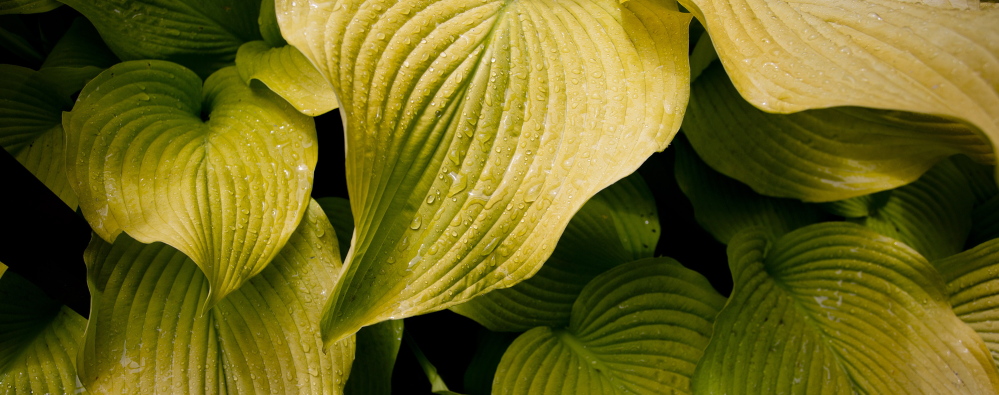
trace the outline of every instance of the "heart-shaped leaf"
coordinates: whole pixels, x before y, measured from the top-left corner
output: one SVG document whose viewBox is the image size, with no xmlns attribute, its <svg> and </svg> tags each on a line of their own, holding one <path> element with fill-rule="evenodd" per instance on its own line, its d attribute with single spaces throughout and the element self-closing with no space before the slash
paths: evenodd
<svg viewBox="0 0 999 395">
<path fill-rule="evenodd" d="M 716 63 L 706 69 L 693 84 L 691 102 L 684 123 L 684 132 L 702 159 L 719 172 L 747 184 L 758 193 L 769 196 L 794 198 L 806 201 L 835 201 L 894 188 L 913 181 L 939 161 L 954 154 L 964 153 L 980 161 L 994 161 L 991 145 L 975 131 L 963 124 L 925 115 L 850 107 L 806 111 L 789 115 L 769 114 L 755 108 L 739 96 L 720 65 Z"/>
<path fill-rule="evenodd" d="M 972 209 L 975 198 L 966 178 L 952 161 L 946 159 L 928 171 L 915 182 L 895 189 L 876 194 L 874 198 L 860 197 L 825 205 L 831 211 L 872 229 L 884 235 L 905 243 L 929 260 L 940 259 L 963 251 L 972 223 Z"/>
<path fill-rule="evenodd" d="M 999 364 L 999 328 L 996 324 L 999 320 L 999 279 L 995 274 L 999 267 L 999 239 L 993 239 L 965 252 L 934 262 L 947 283 L 950 302 L 955 313 L 981 336 L 991 353 L 994 360 Z"/>
<path fill-rule="evenodd" d="M 65 0 L 64 2 L 84 15 L 94 24 L 109 47 L 123 60 L 157 59 L 173 61 L 190 68 L 203 78 L 223 67 L 232 64 L 239 46 L 247 42 L 261 39 L 258 26 L 259 1 L 226 0 L 203 1 L 199 0 Z"/>
<path fill-rule="evenodd" d="M 726 300 L 713 289 L 705 278 L 668 257 L 636 261 L 618 266 L 595 278 L 586 286 L 573 306 L 570 324 L 566 329 L 536 328 L 521 335 L 508 348 L 499 365 L 493 385 L 493 394 L 554 394 L 577 393 L 608 394 L 644 394 L 689 393 L 690 378 L 711 334 L 714 317 L 724 304 Z"/>
<path fill-rule="evenodd" d="M 240 75 L 247 83 L 254 79 L 258 80 L 290 103 L 297 109 L 306 115 L 317 116 L 337 108 L 337 100 L 329 83 L 310 62 L 295 47 L 287 46 L 273 48 L 264 41 L 253 41 L 242 45 L 237 53 L 236 62 Z"/>
<path fill-rule="evenodd" d="M 567 3 L 520 0 L 448 1 L 417 3 L 379 0 L 326 2 L 277 0 L 277 15 L 286 39 L 312 61 L 334 86 L 346 124 L 347 175 L 356 228 L 353 248 L 323 320 L 324 336 L 333 341 L 375 322 L 443 309 L 494 289 L 508 287 L 534 274 L 548 257 L 572 215 L 595 193 L 635 170 L 653 152 L 664 149 L 677 130 L 688 97 L 687 30 L 690 15 L 677 12 L 673 3 L 643 0 L 589 0 Z"/>
<path fill-rule="evenodd" d="M 493 291 L 450 309 L 471 319 L 494 331 L 524 331 L 539 326 L 562 327 L 568 325 L 572 307 L 582 289 L 596 276 L 619 264 L 653 256 L 661 232 L 654 198 L 640 175 L 634 174 L 621 180 L 594 196 L 573 216 L 551 256 L 534 276 L 510 288 Z"/>
<path fill-rule="evenodd" d="M 80 198 L 81 210 L 97 234 L 111 242 L 123 231 L 143 243 L 162 241 L 184 252 L 203 269 L 212 287 L 205 307 L 210 307 L 264 268 L 278 252 L 295 229 L 308 204 L 317 152 L 314 122 L 261 85 L 246 86 L 234 67 L 220 70 L 203 84 L 194 73 L 172 62 L 154 61 L 130 61 L 113 66 L 90 82 L 82 92 L 72 112 L 63 115 L 67 134 L 68 179 Z M 202 113 L 210 119 L 202 122 Z"/>
<path fill-rule="evenodd" d="M 999 70 L 995 53 L 999 53 L 999 8 L 975 1 L 841 0 L 831 3 L 800 0 L 680 0 L 705 25 L 721 59 L 740 93 L 756 106 L 769 112 L 789 113 L 808 109 L 841 106 L 857 106 L 931 114 L 968 122 L 994 144 L 999 136 Z M 908 178 L 913 179 L 920 174 L 910 167 Z"/>
<path fill-rule="evenodd" d="M 35 286 L 15 273 L 5 271 L 6 267 L 0 263 L 0 394 L 41 394 L 84 393 L 76 374 L 76 359 L 77 351 L 82 343 L 87 320 L 72 310 L 51 299 Z"/>
<path fill-rule="evenodd" d="M 270 265 L 203 316 L 196 313 L 201 302 L 207 295 L 209 282 L 195 264 L 183 254 L 162 243 L 142 244 L 123 234 L 111 245 L 95 236 L 85 254 L 92 296 L 92 311 L 84 350 L 80 357 L 80 376 L 87 388 L 96 393 L 163 394 L 195 393 L 295 393 L 340 394 L 349 374 L 354 352 L 354 337 L 329 346 L 325 351 L 318 324 L 326 294 L 331 290 L 340 268 L 336 237 L 332 228 L 319 206 L 313 202 L 295 233 Z"/>
<path fill-rule="evenodd" d="M 999 374 L 981 338 L 951 311 L 945 283 L 935 268 L 913 249 L 859 225 L 841 222 L 827 222 L 800 228 L 773 242 L 765 232 L 750 230 L 739 234 L 729 242 L 729 257 L 735 285 L 731 298 L 715 320 L 714 335 L 693 377 L 694 393 L 825 393 L 894 393 L 994 393 L 999 382 Z"/>
<path fill-rule="evenodd" d="M 818 207 L 797 200 L 766 197 L 755 193 L 746 185 L 716 172 L 705 164 L 692 149 L 686 139 L 680 138 L 674 141 L 676 152 L 675 175 L 679 186 L 693 206 L 695 218 L 699 224 L 721 242 L 726 244 L 736 234 L 742 230 L 753 227 L 762 227 L 776 238 L 794 229 L 820 221 L 823 217 Z"/>
</svg>

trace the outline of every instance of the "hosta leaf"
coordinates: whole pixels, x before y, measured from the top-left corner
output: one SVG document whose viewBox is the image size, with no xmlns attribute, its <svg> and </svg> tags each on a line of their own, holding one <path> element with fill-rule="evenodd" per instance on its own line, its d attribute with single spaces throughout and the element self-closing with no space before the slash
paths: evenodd
<svg viewBox="0 0 999 395">
<path fill-rule="evenodd" d="M 955 313 L 981 336 L 991 353 L 994 360 L 999 364 L 999 279 L 995 274 L 999 267 L 999 239 L 986 242 L 971 250 L 934 262 L 934 264 L 947 282 L 950 301 Z"/>
<path fill-rule="evenodd" d="M 54 0 L 0 0 L 0 15 L 11 14 L 30 14 L 46 12 L 55 9 L 62 5 L 61 2 Z"/>
<path fill-rule="evenodd" d="M 517 333 L 490 331 L 484 328 L 480 328 L 475 347 L 475 353 L 468 365 L 463 378 L 464 390 L 470 395 L 488 395 L 492 393 L 492 383 L 499 363 L 508 346 L 518 337 Z"/>
<path fill-rule="evenodd" d="M 975 203 L 976 207 L 991 199 L 999 193 L 999 188 L 996 183 L 995 174 L 995 166 L 980 164 L 963 155 L 959 155 L 951 158 L 951 160 L 965 176 L 975 197 Z"/>
<path fill-rule="evenodd" d="M 297 109 L 306 115 L 317 116 L 336 108 L 337 100 L 329 83 L 310 62 L 295 47 L 289 46 L 273 48 L 264 41 L 253 41 L 242 45 L 237 53 L 236 62 L 241 77 L 248 82 L 254 79 L 258 80 L 290 103 Z"/>
<path fill-rule="evenodd" d="M 834 201 L 894 188 L 912 182 L 937 162 L 956 153 L 964 153 L 980 161 L 993 161 L 992 147 L 965 125 L 926 115 L 851 107 L 815 110 L 785 115 L 769 114 L 755 108 L 739 96 L 719 64 L 715 62 L 693 83 L 691 101 L 683 131 L 701 158 L 713 168 L 748 185 L 762 195 L 793 198 L 809 201 Z"/>
<path fill-rule="evenodd" d="M 813 2 L 801 0 L 681 0 L 682 4 L 696 14 L 706 27 L 721 59 L 739 91 L 749 102 L 766 111 L 783 113 L 838 106 L 857 106 L 931 114 L 968 121 L 994 142 L 999 136 L 999 36 L 999 7 L 979 6 L 979 1 L 838 0 L 830 2 Z"/>
<path fill-rule="evenodd" d="M 281 35 L 280 28 L 277 21 L 274 0 L 261 0 L 260 11 L 258 18 L 258 23 L 263 40 L 272 47 L 280 47 L 288 44 Z"/>
<path fill-rule="evenodd" d="M 5 272 L 6 266 L 0 264 L 0 394 L 41 394 L 80 393 L 84 391 L 77 377 L 75 360 L 77 351 L 82 343 L 87 320 L 75 312 L 50 298 L 38 288 L 15 273 Z"/>
<path fill-rule="evenodd" d="M 60 93 L 68 97 L 80 91 L 88 81 L 110 66 L 119 62 L 117 58 L 104 43 L 97 31 L 85 18 L 77 17 L 46 58 L 39 71 L 55 82 Z"/>
<path fill-rule="evenodd" d="M 493 394 L 557 394 L 580 393 L 603 394 L 643 394 L 690 393 L 689 379 L 711 335 L 713 319 L 726 300 L 712 288 L 705 278 L 669 258 L 641 260 L 619 266 L 593 279 L 581 293 L 573 307 L 570 325 L 566 329 L 536 328 L 521 335 L 508 348 L 499 365 L 493 387 Z"/>
<path fill-rule="evenodd" d="M 583 287 L 598 275 L 619 264 L 653 256 L 661 232 L 654 198 L 641 176 L 636 173 L 621 180 L 594 196 L 572 218 L 551 256 L 534 276 L 510 288 L 493 291 L 451 308 L 455 312 L 467 316 L 493 331 L 525 331 L 537 326 L 561 327 L 568 325 L 572 306 Z"/>
<path fill-rule="evenodd" d="M 90 82 L 83 91 L 72 112 L 65 114 L 63 123 L 67 130 L 69 181 L 80 198 L 81 210 L 97 234 L 111 242 L 123 231 L 143 243 L 162 241 L 184 252 L 203 269 L 212 287 L 206 307 L 210 307 L 266 266 L 295 229 L 308 204 L 317 152 L 314 122 L 261 85 L 246 86 L 232 67 L 218 71 L 203 84 L 194 73 L 172 62 L 154 61 L 130 61 L 113 66 Z"/>
<path fill-rule="evenodd" d="M 858 225 L 841 222 L 828 222 L 800 228 L 772 243 L 765 232 L 746 231 L 733 238 L 728 248 L 735 286 L 728 303 L 715 320 L 714 334 L 693 378 L 694 392 L 708 394 L 733 393 L 789 393 L 828 394 L 851 393 L 995 393 L 999 374 L 979 336 L 959 319 L 950 308 L 945 283 L 934 267 L 915 251 L 901 243 Z"/>
<path fill-rule="evenodd" d="M 343 393 L 350 395 L 368 395 L 391 394 L 392 372 L 399 350 L 402 339 L 404 325 L 403 320 L 390 320 L 362 328 L 356 335 L 356 355 L 352 365 L 350 376 Z"/>
<path fill-rule="evenodd" d="M 595 193 L 632 172 L 652 153 L 665 147 L 676 131 L 688 97 L 687 30 L 690 15 L 677 12 L 673 3 L 643 0 L 586 0 L 572 3 L 517 0 L 395 2 L 387 0 L 321 2 L 277 0 L 277 15 L 286 39 L 314 62 L 334 86 L 346 124 L 348 186 L 357 227 L 351 254 L 323 321 L 324 336 L 333 341 L 371 323 L 444 309 L 494 289 L 508 287 L 534 274 L 550 254 L 571 216 Z"/>
<path fill-rule="evenodd" d="M 771 198 L 754 193 L 748 186 L 716 172 L 706 165 L 696 154 L 685 139 L 679 139 L 673 144 L 676 148 L 676 159 L 675 174 L 678 184 L 683 192 L 692 203 L 695 217 L 700 225 L 722 243 L 727 244 L 730 239 L 741 230 L 759 226 L 776 238 L 790 231 L 806 225 L 818 222 L 823 218 L 817 207 L 791 199 Z"/>
<path fill-rule="evenodd" d="M 80 357 L 80 376 L 87 388 L 97 393 L 164 394 L 195 393 L 289 393 L 340 394 L 349 373 L 354 351 L 354 338 L 349 338 L 329 346 L 324 352 L 318 324 L 325 296 L 335 282 L 340 266 L 333 229 L 317 204 L 313 203 L 295 233 L 269 266 L 202 316 L 196 312 L 208 292 L 209 282 L 195 264 L 183 254 L 162 243 L 142 244 L 123 234 L 111 245 L 95 236 L 86 252 L 93 307 L 84 350 Z"/>
<path fill-rule="evenodd" d="M 963 251 L 972 223 L 972 209 L 975 198 L 966 178 L 952 161 L 947 160 L 936 165 L 915 182 L 890 191 L 880 193 L 874 198 L 861 197 L 831 203 L 827 206 L 835 213 L 851 218 L 851 222 L 862 224 L 884 235 L 905 243 L 929 260 L 940 259 Z M 858 206 L 868 204 L 866 213 L 856 216 L 862 211 L 859 207 L 843 210 L 838 208 L 853 205 Z"/>
<path fill-rule="evenodd" d="M 65 0 L 64 2 L 86 16 L 96 27 L 107 44 L 121 60 L 158 59 L 173 61 L 190 68 L 203 78 L 215 71 L 232 63 L 241 43 L 261 39 L 258 27 L 259 1 L 233 0 Z"/>
<path fill-rule="evenodd" d="M 337 234 L 340 249 L 341 259 L 345 259 L 347 253 L 350 247 L 354 226 L 349 200 L 337 197 L 318 198 L 317 201 L 320 205 L 329 219 Z"/>
<path fill-rule="evenodd" d="M 0 145 L 37 177 L 69 206 L 75 208 L 77 204 L 77 197 L 67 180 L 64 141 L 64 133 L 61 123 L 61 111 L 71 109 L 72 103 L 68 95 L 60 93 L 60 82 L 44 73 L 13 65 L 0 65 L 0 74 L 5 77 L 0 79 Z"/>
</svg>

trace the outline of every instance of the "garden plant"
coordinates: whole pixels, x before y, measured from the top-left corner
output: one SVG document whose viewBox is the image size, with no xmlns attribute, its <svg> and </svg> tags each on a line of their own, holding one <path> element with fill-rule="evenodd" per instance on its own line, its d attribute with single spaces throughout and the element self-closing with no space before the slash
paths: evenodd
<svg viewBox="0 0 999 395">
<path fill-rule="evenodd" d="M 995 167 L 999 125 L 999 2 L 973 0 L 120 0 L 0 0 L 0 140 L 8 213 L 0 250 L 0 393 L 124 393 L 355 394 L 420 393 L 573 394 L 998 393 L 999 384 L 999 199 Z M 459 345 L 419 339 L 419 326 L 445 332 L 457 318 L 467 329 L 468 360 L 448 362 L 438 350 Z M 405 359 L 424 374 L 412 388 L 397 378 Z M 443 372 L 458 363 L 462 377 Z"/>
</svg>

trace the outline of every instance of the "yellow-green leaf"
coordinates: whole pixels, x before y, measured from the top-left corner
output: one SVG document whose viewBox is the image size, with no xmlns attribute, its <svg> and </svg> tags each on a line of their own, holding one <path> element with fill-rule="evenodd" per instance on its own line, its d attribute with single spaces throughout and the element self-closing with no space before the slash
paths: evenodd
<svg viewBox="0 0 999 395">
<path fill-rule="evenodd" d="M 242 45 L 237 53 L 236 64 L 243 81 L 258 80 L 290 103 L 303 114 L 317 116 L 337 108 L 337 100 L 329 83 L 312 64 L 309 59 L 305 58 L 294 46 L 286 46 L 273 48 L 264 41 L 252 41 Z"/>
<path fill-rule="evenodd" d="M 991 353 L 994 360 L 999 364 L 999 301 L 999 279 L 995 274 L 999 267 L 999 239 L 993 239 L 965 252 L 937 261 L 933 262 L 946 281 L 951 304 L 955 313 L 981 336 Z"/>
<path fill-rule="evenodd" d="M 538 327 L 523 334 L 510 345 L 500 362 L 492 388 L 494 394 L 645 394 L 690 393 L 690 378 L 711 334 L 713 319 L 726 300 L 714 290 L 703 276 L 684 267 L 670 257 L 641 260 L 618 266 L 595 278 L 583 289 L 573 307 L 571 321 L 567 328 Z"/>
<path fill-rule="evenodd" d="M 67 161 L 69 181 L 80 198 L 80 207 L 95 232 L 110 243 L 123 231 L 143 243 L 162 241 L 187 254 L 203 269 L 212 287 L 206 307 L 210 307 L 266 267 L 295 229 L 308 204 L 317 152 L 314 122 L 261 85 L 244 85 L 234 66 L 215 73 L 203 84 L 193 72 L 174 63 L 156 60 L 123 62 L 105 71 L 85 87 L 72 112 L 64 114 L 63 123 L 67 131 Z"/>
<path fill-rule="evenodd" d="M 749 230 L 738 235 L 729 243 L 728 252 L 735 285 L 728 303 L 715 319 L 714 334 L 692 380 L 696 394 L 751 393 L 849 394 L 854 393 L 898 394 L 907 393 L 975 394 L 996 393 L 999 375 L 984 342 L 951 310 L 945 281 L 931 264 L 910 247 L 854 223 L 828 222 L 797 229 L 773 243 L 765 232 Z"/>
<path fill-rule="evenodd" d="M 534 276 L 510 288 L 495 290 L 454 307 L 450 310 L 469 317 L 493 331 L 525 331 L 538 326 L 562 327 L 568 325 L 572 307 L 582 289 L 596 276 L 617 265 L 653 256 L 661 231 L 654 198 L 641 176 L 636 173 L 621 180 L 594 196 L 573 216 L 551 256 Z"/>
<path fill-rule="evenodd" d="M 350 247 L 354 228 L 353 218 L 349 201 L 347 199 L 336 197 L 328 197 L 316 199 L 329 219 L 337 233 L 341 259 L 345 259 Z"/>
<path fill-rule="evenodd" d="M 344 393 L 348 395 L 392 395 L 391 383 L 393 370 L 402 340 L 404 324 L 402 320 L 389 320 L 373 325 L 365 327 L 358 331 L 356 335 L 356 355 L 352 366 L 351 373 L 344 389 Z"/>
<path fill-rule="evenodd" d="M 50 298 L 37 287 L 15 273 L 5 271 L 6 267 L 0 262 L 0 394 L 44 394 L 83 393 L 84 389 L 77 378 L 76 363 L 77 352 L 83 341 L 87 320 L 75 312 Z"/>
<path fill-rule="evenodd" d="M 678 12 L 672 3 L 646 0 L 592 0 L 553 3 L 534 0 L 407 2 L 381 0 L 324 2 L 278 0 L 277 16 L 286 40 L 314 62 L 335 88 L 346 127 L 348 185 L 356 226 L 354 244 L 323 321 L 325 337 L 333 341 L 375 322 L 443 309 L 494 289 L 510 286 L 534 274 L 554 249 L 556 240 L 573 214 L 595 193 L 637 169 L 648 156 L 666 146 L 678 128 L 688 96 L 687 31 L 690 15 Z"/>
<path fill-rule="evenodd" d="M 794 198 L 806 201 L 835 201 L 890 189 L 912 182 L 939 161 L 954 154 L 964 153 L 980 161 L 994 161 L 991 145 L 964 124 L 926 115 L 851 107 L 814 110 L 784 115 L 767 113 L 755 108 L 738 94 L 719 63 L 714 63 L 693 83 L 690 106 L 684 122 L 684 132 L 701 158 L 713 168 L 748 185 L 758 193 L 769 196 Z"/>
<path fill-rule="evenodd" d="M 334 231 L 318 205 L 313 202 L 295 233 L 270 265 L 204 315 L 197 314 L 199 306 L 207 295 L 209 282 L 195 264 L 182 253 L 162 243 L 142 244 L 123 234 L 111 245 L 95 236 L 85 254 L 92 297 L 92 311 L 84 350 L 80 357 L 80 378 L 90 391 L 105 394 L 205 394 L 228 393 L 251 394 L 340 394 L 349 374 L 354 352 L 354 338 L 350 337 L 324 348 L 318 324 L 326 294 L 331 290 L 341 266 Z"/>
<path fill-rule="evenodd" d="M 750 103 L 769 112 L 789 113 L 808 109 L 841 106 L 858 106 L 936 115 L 968 122 L 994 144 L 999 133 L 999 7 L 980 6 L 978 1 L 832 0 L 817 3 L 803 0 L 680 0 L 704 23 L 722 61 L 739 91 Z"/>
</svg>

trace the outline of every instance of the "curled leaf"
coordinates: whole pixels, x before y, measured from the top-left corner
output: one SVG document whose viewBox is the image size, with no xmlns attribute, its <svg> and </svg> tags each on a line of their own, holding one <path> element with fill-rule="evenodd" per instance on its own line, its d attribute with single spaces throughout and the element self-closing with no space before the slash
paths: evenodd
<svg viewBox="0 0 999 395">
<path fill-rule="evenodd" d="M 293 46 L 285 46 L 273 48 L 264 41 L 252 41 L 242 45 L 237 53 L 236 64 L 241 77 L 248 83 L 252 80 L 258 80 L 290 103 L 302 113 L 311 116 L 317 116 L 337 108 L 337 100 L 329 83 L 310 62 Z"/>
</svg>

